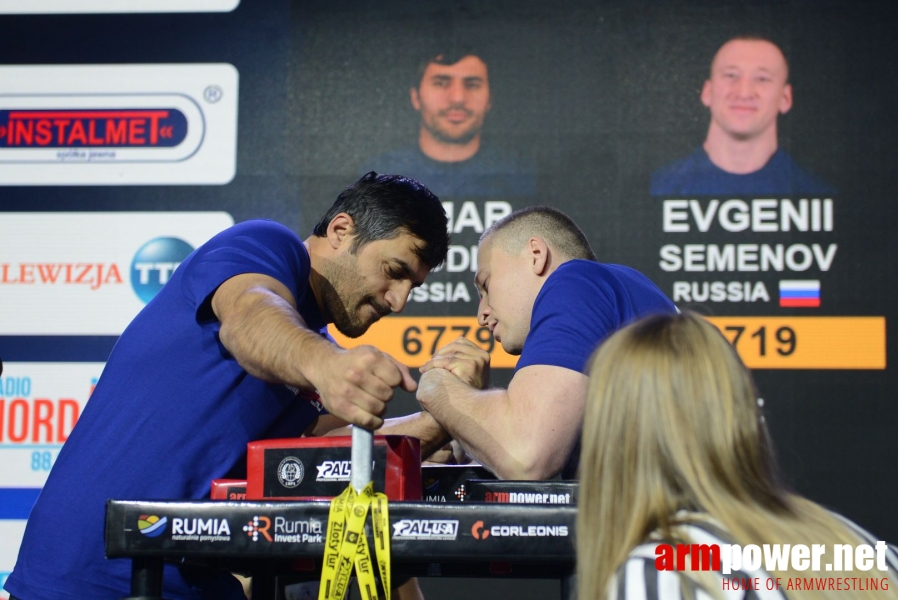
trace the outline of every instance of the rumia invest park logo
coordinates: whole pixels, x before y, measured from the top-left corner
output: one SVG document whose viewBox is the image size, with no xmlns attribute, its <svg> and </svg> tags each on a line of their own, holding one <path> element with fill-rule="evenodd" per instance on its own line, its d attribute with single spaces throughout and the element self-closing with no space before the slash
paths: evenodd
<svg viewBox="0 0 898 600">
<path fill-rule="evenodd" d="M 269 531 L 271 527 L 271 521 L 269 517 L 263 516 L 255 516 L 242 528 L 254 542 L 258 540 L 260 534 L 270 542 L 273 541 Z"/>
</svg>

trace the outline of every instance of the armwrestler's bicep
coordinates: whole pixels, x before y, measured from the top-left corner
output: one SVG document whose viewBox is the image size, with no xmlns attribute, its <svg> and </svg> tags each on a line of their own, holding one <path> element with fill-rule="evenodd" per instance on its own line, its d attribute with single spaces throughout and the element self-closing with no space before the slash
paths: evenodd
<svg viewBox="0 0 898 600">
<path fill-rule="evenodd" d="M 244 273 L 232 277 L 223 282 L 212 295 L 211 302 L 211 308 L 216 318 L 222 322 L 230 316 L 237 314 L 242 310 L 243 302 L 249 294 L 255 291 L 272 293 L 282 298 L 295 308 L 296 303 L 292 293 L 284 284 L 272 277 L 263 274 L 253 273 Z"/>
<path fill-rule="evenodd" d="M 585 406 L 588 378 L 580 372 L 562 367 L 546 365 L 531 365 L 522 369 L 515 374 L 508 388 L 509 400 L 513 408 L 512 412 L 518 434 L 527 436 L 531 441 L 531 451 L 538 454 L 532 460 L 543 461 L 544 469 L 551 473 L 546 477 L 552 477 L 561 471 L 580 434 Z"/>
</svg>

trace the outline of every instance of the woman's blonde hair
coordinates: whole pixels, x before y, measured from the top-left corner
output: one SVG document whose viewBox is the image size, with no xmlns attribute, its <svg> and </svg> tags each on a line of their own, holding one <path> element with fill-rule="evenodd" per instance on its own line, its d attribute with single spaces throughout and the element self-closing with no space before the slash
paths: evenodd
<svg viewBox="0 0 898 600">
<path fill-rule="evenodd" d="M 836 517 L 814 503 L 787 492 L 780 483 L 767 429 L 762 419 L 752 378 L 730 344 L 713 325 L 695 314 L 650 316 L 621 330 L 603 343 L 591 360 L 580 464 L 580 495 L 577 526 L 578 586 L 580 598 L 606 598 L 609 582 L 632 550 L 656 530 L 667 540 L 676 540 L 677 513 L 683 510 L 707 515 L 724 528 L 737 544 L 825 544 L 829 556 L 835 543 L 861 544 L 861 540 Z M 803 592 L 796 597 L 845 598 L 845 591 Z M 785 572 L 778 576 L 810 576 L 810 572 Z M 898 597 L 893 588 L 880 597 Z"/>
</svg>

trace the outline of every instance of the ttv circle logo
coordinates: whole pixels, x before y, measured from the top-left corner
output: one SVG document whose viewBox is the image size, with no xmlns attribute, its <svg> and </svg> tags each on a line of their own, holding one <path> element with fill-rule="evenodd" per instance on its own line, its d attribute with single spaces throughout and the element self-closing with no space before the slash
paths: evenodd
<svg viewBox="0 0 898 600">
<path fill-rule="evenodd" d="M 181 239 L 170 237 L 160 237 L 152 240 L 143 245 L 136 253 L 131 265 L 131 282 L 136 295 L 145 303 L 149 302 L 169 279 L 176 268 L 195 249 Z"/>
</svg>

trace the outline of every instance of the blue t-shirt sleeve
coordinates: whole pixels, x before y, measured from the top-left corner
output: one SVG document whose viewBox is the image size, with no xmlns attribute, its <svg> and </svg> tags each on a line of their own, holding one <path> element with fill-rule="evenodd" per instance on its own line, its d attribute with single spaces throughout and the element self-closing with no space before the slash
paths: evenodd
<svg viewBox="0 0 898 600">
<path fill-rule="evenodd" d="M 309 258 L 302 243 L 294 233 L 284 226 L 273 221 L 256 220 L 238 224 L 213 237 L 185 261 L 182 285 L 182 291 L 197 309 L 197 320 L 214 319 L 207 306 L 209 298 L 216 289 L 229 278 L 243 273 L 256 273 L 269 276 L 284 284 L 293 294 L 298 303 L 307 286 L 310 268 Z"/>
<path fill-rule="evenodd" d="M 614 292 L 605 282 L 590 278 L 578 269 L 569 268 L 557 271 L 546 281 L 535 302 L 531 319 L 531 328 L 516 368 L 518 370 L 531 365 L 544 365 L 564 367 L 579 372 L 584 372 L 589 358 L 599 343 L 617 328 L 617 310 Z"/>
</svg>

